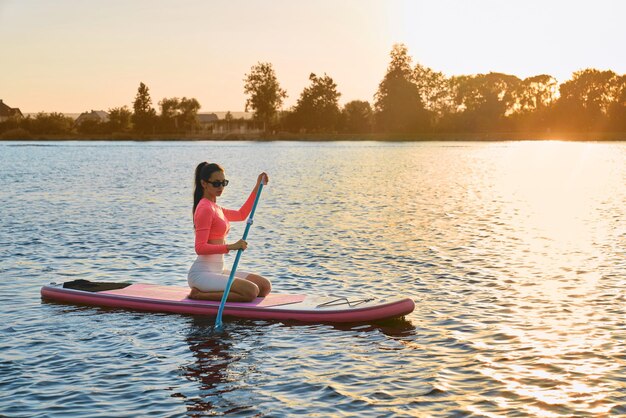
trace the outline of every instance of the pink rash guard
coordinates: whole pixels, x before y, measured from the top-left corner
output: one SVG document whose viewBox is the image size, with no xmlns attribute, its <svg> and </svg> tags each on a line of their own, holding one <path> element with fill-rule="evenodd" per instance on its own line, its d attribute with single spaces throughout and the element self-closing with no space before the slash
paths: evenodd
<svg viewBox="0 0 626 418">
<path fill-rule="evenodd" d="M 194 214 L 195 236 L 195 250 L 198 255 L 223 254 L 228 253 L 228 249 L 226 244 L 211 244 L 207 242 L 210 240 L 224 240 L 230 229 L 230 221 L 236 222 L 246 220 L 251 211 L 257 193 L 253 190 L 244 205 L 238 210 L 227 209 L 219 206 L 215 203 L 205 198 L 201 199 L 197 206 Z"/>
</svg>

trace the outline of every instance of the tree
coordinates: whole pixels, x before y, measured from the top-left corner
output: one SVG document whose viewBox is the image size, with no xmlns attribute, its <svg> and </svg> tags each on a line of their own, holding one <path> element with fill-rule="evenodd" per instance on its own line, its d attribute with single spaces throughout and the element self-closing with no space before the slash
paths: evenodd
<svg viewBox="0 0 626 418">
<path fill-rule="evenodd" d="M 278 110 L 282 105 L 283 99 L 287 97 L 286 91 L 281 88 L 278 81 L 271 63 L 263 63 L 259 63 L 251 67 L 250 73 L 245 75 L 244 93 L 250 97 L 246 100 L 245 110 L 251 109 L 254 113 L 254 118 L 264 123 L 264 130 L 273 122 Z"/>
<path fill-rule="evenodd" d="M 612 71 L 601 71 L 594 69 L 587 69 L 580 71 L 574 72 L 572 79 L 562 84 L 559 89 L 560 97 L 556 104 L 556 116 L 559 127 L 566 130 L 583 130 L 588 131 L 605 129 L 608 123 L 607 115 L 611 104 L 618 100 L 619 94 L 619 77 Z"/>
<path fill-rule="evenodd" d="M 91 134 L 89 135 L 98 134 L 102 134 L 106 132 L 108 125 L 98 120 L 93 119 L 89 119 L 80 123 L 76 128 L 77 132 L 84 134 Z"/>
<path fill-rule="evenodd" d="M 33 118 L 26 118 L 24 121 L 25 128 L 31 132 L 37 134 L 66 134 L 71 133 L 74 122 L 72 118 L 64 116 L 62 113 L 53 112 L 48 114 L 40 112 Z"/>
<path fill-rule="evenodd" d="M 366 133 L 371 132 L 373 113 L 369 102 L 365 101 L 354 100 L 354 101 L 349 102 L 344 106 L 343 111 L 344 131 L 351 133 Z"/>
<path fill-rule="evenodd" d="M 508 121 L 506 117 L 514 111 L 515 96 L 520 80 L 516 76 L 493 72 L 488 74 L 481 74 L 470 76 L 463 76 L 453 77 L 451 81 L 453 98 L 456 109 L 456 114 L 452 115 L 454 121 L 452 125 L 456 128 L 465 131 L 478 131 L 501 130 L 505 128 Z"/>
<path fill-rule="evenodd" d="M 200 107 L 199 102 L 194 98 L 189 98 L 183 97 L 182 99 L 176 98 L 163 98 L 159 103 L 161 111 L 159 118 L 159 130 L 163 133 L 191 132 L 198 128 L 197 114 Z"/>
<path fill-rule="evenodd" d="M 446 113 L 449 113 L 453 106 L 453 101 L 450 92 L 450 79 L 445 76 L 442 72 L 436 72 L 429 68 L 417 63 L 414 68 L 411 75 L 411 80 L 417 87 L 421 99 L 425 109 L 429 111 L 436 122 L 440 120 Z"/>
<path fill-rule="evenodd" d="M 150 96 L 148 87 L 141 81 L 134 103 L 133 101 L 133 107 L 134 111 L 132 119 L 135 131 L 141 133 L 148 133 L 154 131 L 156 116 L 155 108 L 152 108 L 152 102 Z"/>
<path fill-rule="evenodd" d="M 163 133 L 169 133 L 192 132 L 198 128 L 198 110 L 200 110 L 200 103 L 194 98 L 189 99 L 184 96 L 181 100 L 176 96 L 171 98 L 164 98 L 158 103 L 161 109 L 161 113 L 159 117 L 159 131 Z"/>
<path fill-rule="evenodd" d="M 230 131 L 231 127 L 231 123 L 233 122 L 234 118 L 231 112 L 229 111 L 228 110 L 224 117 L 224 119 L 226 122 L 226 127 L 227 131 Z"/>
<path fill-rule="evenodd" d="M 158 104 L 161 110 L 159 120 L 160 118 L 160 125 L 159 130 L 164 133 L 170 133 L 177 132 L 179 127 L 179 122 L 178 118 L 180 114 L 179 105 L 180 107 L 180 100 L 177 98 L 163 98 Z"/>
<path fill-rule="evenodd" d="M 526 78 L 519 83 L 517 89 L 514 93 L 515 99 L 515 112 L 524 113 L 528 113 L 542 110 L 550 106 L 556 100 L 557 82 L 555 78 L 549 75 L 544 74 Z"/>
<path fill-rule="evenodd" d="M 411 58 L 405 45 L 401 44 L 394 45 L 390 54 L 391 60 L 386 73 L 375 95 L 375 105 L 377 126 L 379 130 L 387 132 L 407 133 L 427 130 L 430 126 L 428 113 L 425 109 L 418 88 L 412 81 Z"/>
<path fill-rule="evenodd" d="M 189 98 L 183 97 L 180 101 L 178 108 L 180 113 L 179 117 L 180 121 L 180 125 L 184 130 L 186 132 L 192 132 L 198 128 L 198 124 L 197 115 L 198 111 L 201 107 L 199 102 L 194 98 Z"/>
<path fill-rule="evenodd" d="M 558 86 L 556 79 L 549 75 L 542 74 L 525 78 L 519 82 L 517 88 L 513 92 L 513 103 L 508 116 L 511 127 L 515 130 L 526 132 L 531 131 L 543 131 L 551 129 L 551 116 L 557 96 Z"/>
<path fill-rule="evenodd" d="M 126 105 L 122 107 L 112 108 L 108 110 L 109 115 L 108 130 L 113 133 L 114 132 L 125 132 L 130 130 L 132 116 L 132 112 L 130 110 Z"/>
<path fill-rule="evenodd" d="M 618 78 L 617 85 L 617 91 L 616 98 L 610 106 L 608 112 L 610 127 L 614 132 L 626 132 L 626 75 L 623 75 Z"/>
<path fill-rule="evenodd" d="M 338 104 L 338 99 L 341 94 L 337 91 L 337 87 L 332 78 L 325 74 L 323 77 L 318 77 L 312 72 L 309 77 L 311 84 L 303 90 L 294 109 L 294 119 L 296 124 L 299 128 L 314 132 L 330 132 L 336 130 L 339 120 L 340 112 Z"/>
<path fill-rule="evenodd" d="M 20 116 L 10 116 L 3 120 L 0 124 L 0 133 L 11 130 L 16 130 L 26 125 L 26 119 Z"/>
</svg>

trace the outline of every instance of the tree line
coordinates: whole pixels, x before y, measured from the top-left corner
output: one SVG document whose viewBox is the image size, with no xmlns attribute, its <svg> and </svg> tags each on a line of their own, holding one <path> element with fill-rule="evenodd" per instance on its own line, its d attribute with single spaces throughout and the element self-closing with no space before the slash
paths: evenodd
<svg viewBox="0 0 626 418">
<path fill-rule="evenodd" d="M 160 111 L 159 115 L 153 106 L 148 87 L 142 81 L 138 88 L 133 104 L 132 110 L 126 106 L 111 108 L 107 110 L 109 121 L 104 121 L 93 119 L 88 119 L 78 124 L 70 117 L 58 112 L 48 113 L 41 112 L 35 115 L 24 118 L 10 118 L 0 124 L 0 133 L 6 132 L 13 133 L 53 135 L 60 135 L 77 133 L 90 135 L 123 133 L 146 134 L 182 134 L 191 133 L 197 130 L 199 126 L 197 115 L 201 104 L 194 98 L 163 98 L 158 104 Z"/>
<path fill-rule="evenodd" d="M 392 49 L 386 74 L 380 83 L 372 104 L 359 100 L 349 102 L 340 108 L 338 101 L 341 94 L 331 76 L 310 74 L 310 84 L 301 93 L 295 106 L 287 110 L 281 110 L 282 101 L 288 93 L 280 87 L 270 63 L 257 63 L 245 77 L 245 91 L 250 97 L 246 105 L 253 110 L 257 119 L 262 121 L 274 131 L 328 133 L 332 132 L 363 133 L 371 132 L 401 134 L 424 133 L 543 132 L 626 132 L 626 75 L 619 75 L 609 70 L 586 69 L 573 73 L 571 79 L 559 85 L 553 76 L 543 74 L 521 79 L 514 75 L 499 73 L 454 76 L 450 77 L 418 63 L 414 65 L 405 45 L 396 43 Z"/>
<path fill-rule="evenodd" d="M 574 72 L 571 79 L 559 85 L 554 77 L 544 74 L 521 79 L 514 75 L 493 72 L 486 74 L 447 76 L 412 60 L 404 43 L 392 47 L 386 73 L 380 83 L 371 103 L 365 100 L 353 100 L 340 107 L 338 86 L 329 75 L 309 74 L 309 85 L 302 90 L 295 105 L 288 109 L 282 109 L 287 93 L 281 86 L 271 63 L 256 63 L 244 77 L 245 109 L 254 112 L 254 119 L 268 132 L 317 133 L 373 133 L 406 134 L 439 133 L 565 132 L 626 132 L 626 75 L 619 75 L 609 70 L 586 69 Z M 197 131 L 200 103 L 194 98 L 164 98 L 158 102 L 159 114 L 153 106 L 148 87 L 140 82 L 131 110 L 126 106 L 108 109 L 109 118 L 107 122 L 88 120 L 76 126 L 73 119 L 59 113 L 40 113 L 33 117 L 10 118 L 0 124 L 0 133 L 15 129 L 34 134 L 68 134 L 74 132 L 89 134 L 131 133 L 142 134 L 185 134 Z"/>
</svg>

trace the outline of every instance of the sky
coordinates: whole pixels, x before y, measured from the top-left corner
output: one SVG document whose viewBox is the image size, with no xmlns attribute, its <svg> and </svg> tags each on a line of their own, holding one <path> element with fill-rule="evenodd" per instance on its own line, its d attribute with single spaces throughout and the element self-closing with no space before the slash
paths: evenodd
<svg viewBox="0 0 626 418">
<path fill-rule="evenodd" d="M 394 43 L 405 43 L 414 61 L 450 76 L 494 72 L 512 74 L 521 78 L 541 74 L 551 74 L 560 82 L 568 81 L 574 71 L 590 68 L 626 73 L 626 0 L 581 0 L 430 0 L 230 0 L 226 1 L 194 0 L 0 0 L 0 99 L 25 113 L 42 111 L 72 113 L 132 105 L 140 81 L 149 86 L 154 108 L 163 97 L 194 97 L 201 103 L 201 112 L 244 110 L 246 98 L 243 92 L 244 76 L 256 62 L 270 62 L 288 96 L 283 107 L 287 109 L 295 104 L 311 73 L 327 74 L 337 82 L 341 105 L 353 100 L 368 100 L 370 104 L 389 63 L 389 53 Z"/>
</svg>

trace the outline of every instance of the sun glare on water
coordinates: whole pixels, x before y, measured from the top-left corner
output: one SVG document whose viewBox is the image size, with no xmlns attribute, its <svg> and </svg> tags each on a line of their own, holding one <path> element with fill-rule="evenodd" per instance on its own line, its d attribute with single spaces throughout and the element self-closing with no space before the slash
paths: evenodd
<svg viewBox="0 0 626 418">
<path fill-rule="evenodd" d="M 586 410 L 604 414 L 615 405 L 602 401 L 610 389 L 591 381 L 615 370 L 618 365 L 609 367 L 597 365 L 592 353 L 602 352 L 611 342 L 611 333 L 589 323 L 603 322 L 593 304 L 601 286 L 602 276 L 600 266 L 611 262 L 605 259 L 605 251 L 596 245 L 601 237 L 615 232 L 615 220 L 610 218 L 598 220 L 597 210 L 604 205 L 620 205 L 611 200 L 612 188 L 616 190 L 622 180 L 613 175 L 609 164 L 611 148 L 600 144 L 586 144 L 551 141 L 539 143 L 520 143 L 510 149 L 508 157 L 501 161 L 497 171 L 505 174 L 493 184 L 494 201 L 501 201 L 501 211 L 508 212 L 508 234 L 511 240 L 519 243 L 514 250 L 502 249 L 502 255 L 508 259 L 509 282 L 517 298 L 514 308 L 516 321 L 501 325 L 501 332 L 524 344 L 533 360 L 510 363 L 484 359 L 483 374 L 500 381 L 512 392 L 523 397 L 531 397 L 544 404 L 552 407 L 573 402 L 586 405 Z M 535 416 L 557 416 L 558 412 L 526 405 L 527 412 Z M 596 178 L 612 179 L 608 182 L 598 183 Z M 589 355 L 589 360 L 581 363 L 579 357 Z"/>
</svg>

